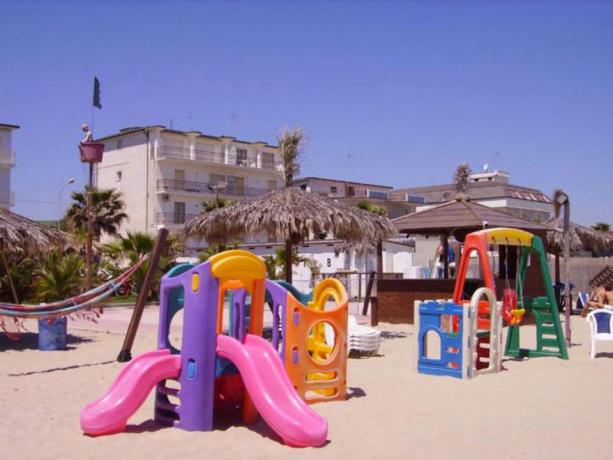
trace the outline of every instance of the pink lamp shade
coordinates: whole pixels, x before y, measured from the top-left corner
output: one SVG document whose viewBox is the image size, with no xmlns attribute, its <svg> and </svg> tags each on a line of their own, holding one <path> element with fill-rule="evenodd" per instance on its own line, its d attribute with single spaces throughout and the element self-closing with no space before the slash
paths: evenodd
<svg viewBox="0 0 613 460">
<path fill-rule="evenodd" d="M 104 149 L 105 145 L 103 143 L 87 142 L 81 142 L 79 145 L 80 156 L 81 162 L 94 163 L 98 163 L 102 161 Z"/>
</svg>

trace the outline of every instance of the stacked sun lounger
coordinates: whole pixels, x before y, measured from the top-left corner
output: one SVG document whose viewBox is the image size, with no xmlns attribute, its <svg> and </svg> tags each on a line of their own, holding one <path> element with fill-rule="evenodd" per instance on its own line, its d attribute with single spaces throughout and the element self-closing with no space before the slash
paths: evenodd
<svg viewBox="0 0 613 460">
<path fill-rule="evenodd" d="M 348 321 L 348 351 L 351 352 L 352 350 L 364 353 L 368 353 L 377 354 L 380 344 L 381 337 L 381 332 L 373 328 L 358 324 L 356 318 L 353 316 L 349 316 Z"/>
</svg>

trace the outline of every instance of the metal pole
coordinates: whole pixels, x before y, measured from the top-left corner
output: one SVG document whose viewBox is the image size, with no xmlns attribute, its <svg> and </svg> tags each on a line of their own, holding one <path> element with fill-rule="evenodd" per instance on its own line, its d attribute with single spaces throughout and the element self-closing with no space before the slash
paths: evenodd
<svg viewBox="0 0 613 460">
<path fill-rule="evenodd" d="M 570 314 L 571 305 L 570 292 L 570 265 L 569 261 L 570 253 L 570 201 L 568 197 L 564 205 L 564 269 L 565 275 L 564 286 L 565 308 L 565 331 L 567 346 L 571 347 L 571 337 Z"/>
<path fill-rule="evenodd" d="M 92 261 L 93 229 L 93 211 L 92 207 L 93 177 L 93 163 L 89 162 L 89 178 L 86 201 L 87 223 L 86 257 L 86 287 L 88 291 L 92 288 Z"/>
<path fill-rule="evenodd" d="M 291 284 L 292 282 L 292 243 L 291 239 L 287 239 L 285 243 L 285 281 Z"/>
<path fill-rule="evenodd" d="M 159 260 L 162 252 L 164 248 L 168 232 L 167 228 L 160 228 L 158 234 L 156 242 L 148 262 L 147 271 L 140 291 L 135 306 L 124 340 L 122 347 L 117 358 L 117 362 L 126 362 L 132 359 L 131 352 L 135 337 L 142 315 L 146 301 L 149 295 L 154 276 L 158 268 Z"/>
</svg>

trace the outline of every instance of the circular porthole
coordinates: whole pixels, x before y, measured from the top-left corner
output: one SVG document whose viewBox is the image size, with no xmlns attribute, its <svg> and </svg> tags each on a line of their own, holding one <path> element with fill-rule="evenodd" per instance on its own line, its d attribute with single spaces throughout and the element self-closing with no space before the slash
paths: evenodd
<svg viewBox="0 0 613 460">
<path fill-rule="evenodd" d="M 323 320 L 315 323 L 311 328 L 307 336 L 307 349 L 310 357 L 317 365 L 324 365 L 330 363 L 337 354 L 339 346 L 338 333 L 333 325 L 327 321 Z"/>
</svg>

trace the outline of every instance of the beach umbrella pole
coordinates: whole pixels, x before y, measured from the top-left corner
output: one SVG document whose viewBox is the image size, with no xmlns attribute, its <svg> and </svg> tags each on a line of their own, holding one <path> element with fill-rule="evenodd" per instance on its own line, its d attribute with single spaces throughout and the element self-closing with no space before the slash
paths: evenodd
<svg viewBox="0 0 613 460">
<path fill-rule="evenodd" d="M 0 241 L 0 248 L 2 259 L 6 274 L 12 294 L 15 304 L 19 304 L 19 300 L 10 271 L 5 252 L 4 245 L 2 241 Z"/>
<path fill-rule="evenodd" d="M 285 243 L 285 281 L 291 284 L 292 282 L 292 255 L 293 247 L 291 239 L 287 239 Z"/>
<path fill-rule="evenodd" d="M 564 260 L 565 282 L 564 288 L 565 306 L 565 331 L 567 346 L 571 347 L 571 337 L 570 314 L 571 305 L 570 290 L 570 266 L 569 262 L 570 252 L 570 202 L 568 197 L 564 205 Z"/>
</svg>

